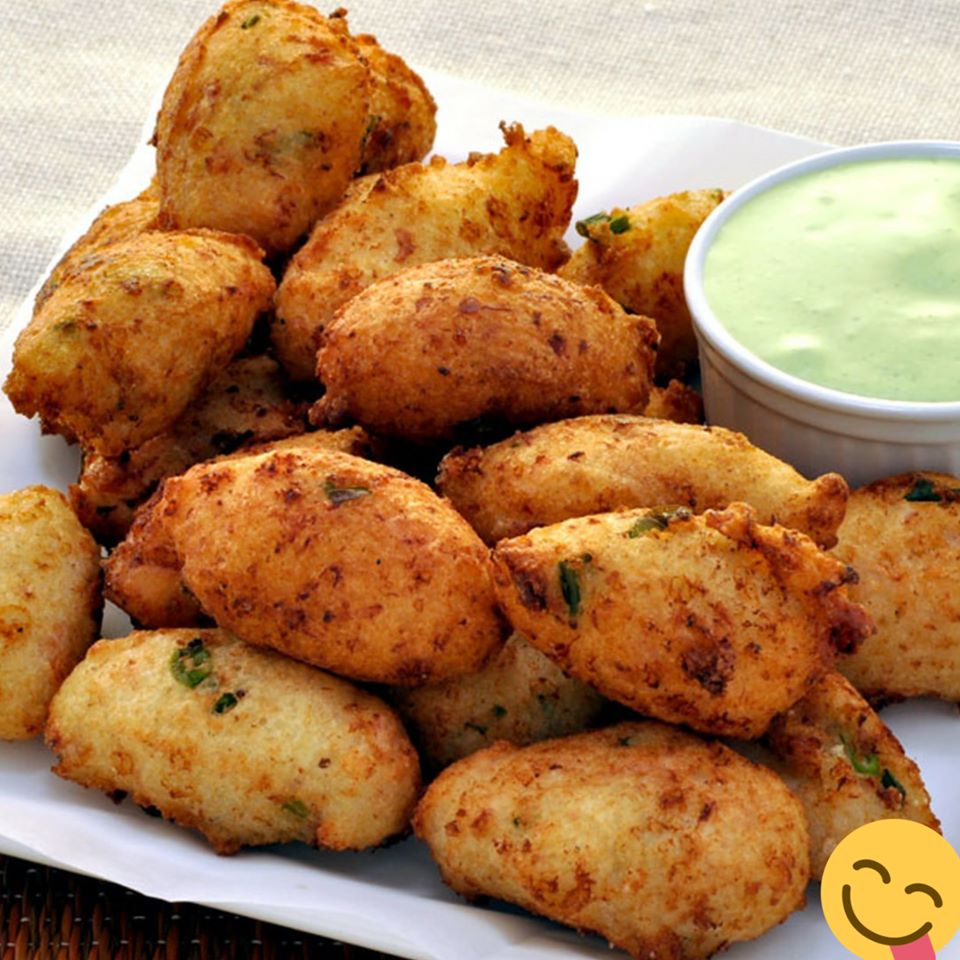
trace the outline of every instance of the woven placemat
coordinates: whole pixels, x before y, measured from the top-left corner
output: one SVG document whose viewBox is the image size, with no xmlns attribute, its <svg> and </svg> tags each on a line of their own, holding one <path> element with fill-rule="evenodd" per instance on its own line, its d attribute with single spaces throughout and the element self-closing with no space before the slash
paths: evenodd
<svg viewBox="0 0 960 960">
<path fill-rule="evenodd" d="M 0 960 L 210 960 L 362 960 L 391 960 L 387 955 L 191 904 L 172 904 L 144 896 L 109 883 L 0 855 Z"/>
</svg>

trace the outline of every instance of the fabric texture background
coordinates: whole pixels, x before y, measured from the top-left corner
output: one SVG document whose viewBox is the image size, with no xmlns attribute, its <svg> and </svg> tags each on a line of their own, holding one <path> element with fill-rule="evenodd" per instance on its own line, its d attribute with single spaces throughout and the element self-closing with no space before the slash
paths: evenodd
<svg viewBox="0 0 960 960">
<path fill-rule="evenodd" d="M 613 114 L 686 113 L 722 116 L 842 144 L 910 136 L 960 140 L 955 81 L 960 65 L 960 2 L 956 0 L 827 0 L 821 3 L 798 0 L 485 0 L 480 4 L 433 0 L 357 0 L 350 8 L 352 29 L 376 34 L 384 45 L 414 63 L 584 111 Z M 108 4 L 81 0 L 0 0 L 0 183 L 0 329 L 10 322 L 14 308 L 41 274 L 65 230 L 105 191 L 134 149 L 153 96 L 167 82 L 180 51 L 203 18 L 216 10 L 216 0 L 112 0 Z"/>
</svg>

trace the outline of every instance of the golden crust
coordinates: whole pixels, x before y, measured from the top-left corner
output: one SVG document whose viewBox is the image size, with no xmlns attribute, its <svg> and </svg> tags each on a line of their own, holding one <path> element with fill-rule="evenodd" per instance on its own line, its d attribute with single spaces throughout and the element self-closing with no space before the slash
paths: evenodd
<svg viewBox="0 0 960 960">
<path fill-rule="evenodd" d="M 151 628 L 193 626 L 209 622 L 197 600 L 184 584 L 180 575 L 180 563 L 170 532 L 166 526 L 162 488 L 137 509 L 125 538 L 112 552 L 104 564 L 107 597 L 121 608 L 140 626 Z M 367 449 L 369 439 L 359 427 L 335 432 L 318 431 L 264 444 L 218 458 L 227 460 L 272 450 L 305 449 L 329 449 L 360 455 Z"/>
<path fill-rule="evenodd" d="M 649 395 L 656 337 L 651 320 L 628 316 L 599 289 L 578 287 L 554 276 L 497 256 L 422 264 L 371 285 L 341 309 L 325 330 L 317 368 L 327 390 L 312 412 L 319 422 L 334 424 L 353 419 L 373 431 L 422 443 L 454 437 L 458 426 L 479 418 L 520 425 L 590 412 L 642 409 Z"/>
<path fill-rule="evenodd" d="M 95 256 L 103 247 L 132 238 L 155 227 L 159 209 L 159 190 L 154 179 L 148 188 L 135 198 L 108 207 L 99 214 L 85 233 L 68 250 L 54 268 L 37 295 L 35 305 L 36 310 L 68 278 L 81 274 L 86 268 L 88 259 Z"/>
<path fill-rule="evenodd" d="M 724 746 L 651 722 L 621 724 L 604 730 L 520 748 L 502 742 L 452 765 L 431 785 L 418 806 L 413 822 L 416 834 L 428 844 L 446 882 L 465 897 L 495 896 L 584 931 L 597 932 L 639 960 L 701 960 L 731 943 L 756 938 L 802 906 L 808 877 L 807 835 L 802 808 L 776 775 L 743 759 Z"/>
<path fill-rule="evenodd" d="M 397 684 L 426 683 L 474 671 L 499 647 L 503 631 L 496 612 L 487 550 L 458 514 L 423 484 L 395 470 L 340 452 L 293 447 L 201 465 L 164 483 L 162 504 L 158 504 L 180 560 L 183 582 L 217 623 L 244 638 L 355 679 Z"/>
<path fill-rule="evenodd" d="M 837 557 L 856 566 L 861 580 L 851 591 L 851 596 L 866 607 L 877 624 L 877 633 L 854 655 L 839 662 L 837 667 L 868 697 L 883 700 L 929 695 L 955 701 L 960 700 L 960 596 L 957 591 L 957 571 L 960 567 L 960 477 L 931 472 L 915 472 L 881 480 L 852 493 L 835 552 Z"/>
<path fill-rule="evenodd" d="M 551 661 L 516 632 L 478 672 L 435 685 L 412 688 L 394 688 L 389 696 L 413 732 L 426 764 L 436 770 L 501 739 L 520 745 L 579 732 L 594 724 L 607 701 L 589 687 L 567 676 Z"/>
<path fill-rule="evenodd" d="M 762 523 L 774 523 L 802 531 L 824 546 L 832 545 L 844 512 L 849 488 L 838 474 L 828 474 L 809 482 L 791 467 L 752 445 L 743 435 L 721 428 L 650 420 L 643 416 L 588 416 L 542 426 L 487 447 L 453 451 L 441 462 L 437 485 L 488 543 L 525 533 L 533 527 L 623 507 L 684 506 L 698 513 L 737 501 L 750 502 Z"/>
<path fill-rule="evenodd" d="M 432 148 L 436 131 L 436 103 L 421 77 L 400 57 L 383 49 L 372 35 L 357 35 L 354 39 L 371 72 L 372 85 L 369 120 L 367 124 L 359 173 L 365 175 L 422 160 Z"/>
<path fill-rule="evenodd" d="M 54 770 L 61 776 L 97 790 L 127 792 L 137 804 L 155 807 L 164 816 L 203 833 L 218 853 L 232 853 L 242 846 L 293 841 L 339 850 L 373 847 L 406 829 L 419 787 L 418 760 L 398 719 L 382 701 L 335 677 L 267 651 L 253 649 L 221 630 L 173 630 L 100 641 L 65 683 L 53 703 L 45 737 L 60 760 Z"/>
<path fill-rule="evenodd" d="M 616 208 L 609 214 L 611 218 L 583 225 L 590 236 L 560 271 L 561 275 L 575 282 L 599 285 L 628 311 L 653 317 L 662 338 L 657 363 L 657 376 L 681 376 L 697 357 L 697 346 L 683 290 L 683 272 L 686 253 L 697 229 L 724 198 L 724 191 L 716 189 L 683 192 L 661 197 L 627 209 Z M 629 228 L 614 234 L 610 223 L 623 224 L 625 219 Z"/>
<path fill-rule="evenodd" d="M 134 512 L 165 477 L 180 474 L 194 464 L 245 447 L 303 433 L 307 425 L 307 403 L 291 399 L 284 390 L 285 383 L 276 362 L 264 355 L 234 359 L 168 430 L 118 457 L 85 454 L 79 479 L 70 489 L 71 502 L 83 523 L 101 542 L 114 543 L 124 538 L 132 522 Z"/>
<path fill-rule="evenodd" d="M 26 416 L 40 415 L 44 428 L 80 441 L 87 450 L 114 457 L 168 429 L 246 342 L 258 314 L 269 307 L 275 281 L 261 261 L 262 252 L 248 238 L 201 230 L 178 233 L 149 232 L 103 248 L 86 260 L 84 271 L 69 277 L 44 301 L 15 344 L 13 367 L 4 387 L 17 411 Z"/>
<path fill-rule="evenodd" d="M 285 0 L 233 0 L 203 24 L 184 51 L 164 97 L 156 127 L 157 167 L 161 196 L 160 225 L 167 229 L 205 226 L 250 235 L 270 253 L 288 250 L 342 195 L 360 162 L 362 142 L 370 107 L 370 72 L 349 32 L 328 22 L 315 8 Z"/>
<path fill-rule="evenodd" d="M 534 530 L 526 536 L 499 542 L 494 552 L 496 592 L 510 623 L 569 674 L 643 714 L 710 733 L 750 739 L 762 735 L 772 718 L 794 704 L 833 664 L 834 652 L 853 649 L 873 626 L 862 608 L 847 599 L 846 585 L 854 574 L 798 532 L 759 524 L 751 507 L 734 503 L 726 509 L 695 516 L 636 510 L 579 518 Z"/>
<path fill-rule="evenodd" d="M 661 419 L 679 423 L 702 424 L 704 419 L 703 397 L 691 387 L 677 380 L 670 380 L 666 387 L 653 386 L 650 397 L 643 414 L 648 418 Z"/>
<path fill-rule="evenodd" d="M 780 768 L 789 786 L 804 806 L 809 823 L 812 879 L 820 880 L 828 857 L 843 838 L 858 827 L 875 820 L 889 818 L 912 819 L 939 831 L 939 822 L 930 807 L 930 800 L 917 765 L 906 755 L 899 741 L 847 680 L 833 672 L 823 677 L 799 703 L 773 721 L 766 740 L 781 762 Z"/>
<path fill-rule="evenodd" d="M 42 731 L 53 694 L 96 637 L 102 605 L 98 548 L 80 524 L 61 493 L 44 486 L 34 486 L 0 496 L 0 740 L 28 739 Z"/>
<path fill-rule="evenodd" d="M 546 270 L 555 270 L 569 254 L 563 239 L 577 192 L 574 170 L 577 152 L 572 140 L 552 127 L 526 135 L 519 124 L 503 128 L 506 145 L 498 154 L 474 155 L 461 164 L 450 164 L 436 156 L 426 165 L 413 163 L 355 181 L 339 205 L 317 224 L 305 246 L 291 259 L 276 297 L 277 321 L 271 330 L 277 356 L 296 379 L 313 379 L 321 333 L 338 308 L 376 280 L 420 264 L 447 258 L 497 254 Z"/>
</svg>

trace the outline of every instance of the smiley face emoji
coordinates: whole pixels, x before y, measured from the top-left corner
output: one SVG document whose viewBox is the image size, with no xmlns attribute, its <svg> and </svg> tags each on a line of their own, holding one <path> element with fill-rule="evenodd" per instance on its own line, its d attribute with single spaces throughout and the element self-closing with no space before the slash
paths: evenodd
<svg viewBox="0 0 960 960">
<path fill-rule="evenodd" d="M 948 943 L 960 925 L 960 856 L 940 834 L 924 825 L 909 820 L 889 819 L 868 823 L 846 836 L 833 852 L 826 865 L 821 886 L 821 900 L 825 917 L 834 935 L 846 948 L 864 960 L 921 960 L 932 957 Z"/>
</svg>

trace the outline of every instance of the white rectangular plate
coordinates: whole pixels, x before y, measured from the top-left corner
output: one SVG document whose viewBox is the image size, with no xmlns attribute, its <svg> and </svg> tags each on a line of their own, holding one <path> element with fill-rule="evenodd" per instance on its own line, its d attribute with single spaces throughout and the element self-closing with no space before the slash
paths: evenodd
<svg viewBox="0 0 960 960">
<path fill-rule="evenodd" d="M 36 742 L 0 745 L 0 851 L 115 882 L 164 900 L 196 902 L 418 960 L 545 960 L 612 957 L 606 944 L 504 906 L 471 907 L 444 888 L 424 847 L 412 840 L 369 854 L 332 854 L 296 846 L 245 851 L 232 858 L 217 857 L 197 835 L 145 815 L 129 802 L 116 806 L 104 796 L 62 781 L 49 772 L 52 756 Z M 577 115 L 424 70 L 425 77 L 440 106 L 437 152 L 457 161 L 473 150 L 494 151 L 501 146 L 498 121 L 521 121 L 528 131 L 551 123 L 572 136 L 580 147 L 578 218 L 680 189 L 736 186 L 770 168 L 823 149 L 823 144 L 730 121 L 676 115 L 623 119 Z M 919 702 L 888 709 L 883 715 L 921 767 L 948 839 L 960 847 L 960 781 L 955 771 L 958 718 L 955 705 Z M 64 489 L 76 477 L 78 456 L 57 437 L 41 438 L 36 424 L 15 415 L 4 395 L 0 403 L 0 492 L 42 482 Z M 729 960 L 758 958 L 838 960 L 850 957 L 825 928 L 814 885 L 806 909 L 757 941 L 730 949 Z M 98 207 L 133 196 L 149 181 L 154 159 L 145 134 L 143 145 Z M 7 375 L 14 336 L 30 317 L 32 294 L 0 341 L 0 377 Z M 104 630 L 109 636 L 124 632 L 123 617 L 111 610 Z M 939 956 L 960 960 L 960 937 Z M 64 242 L 65 250 L 97 211 L 93 211 Z M 580 243 L 571 230 L 570 245 Z"/>
</svg>

